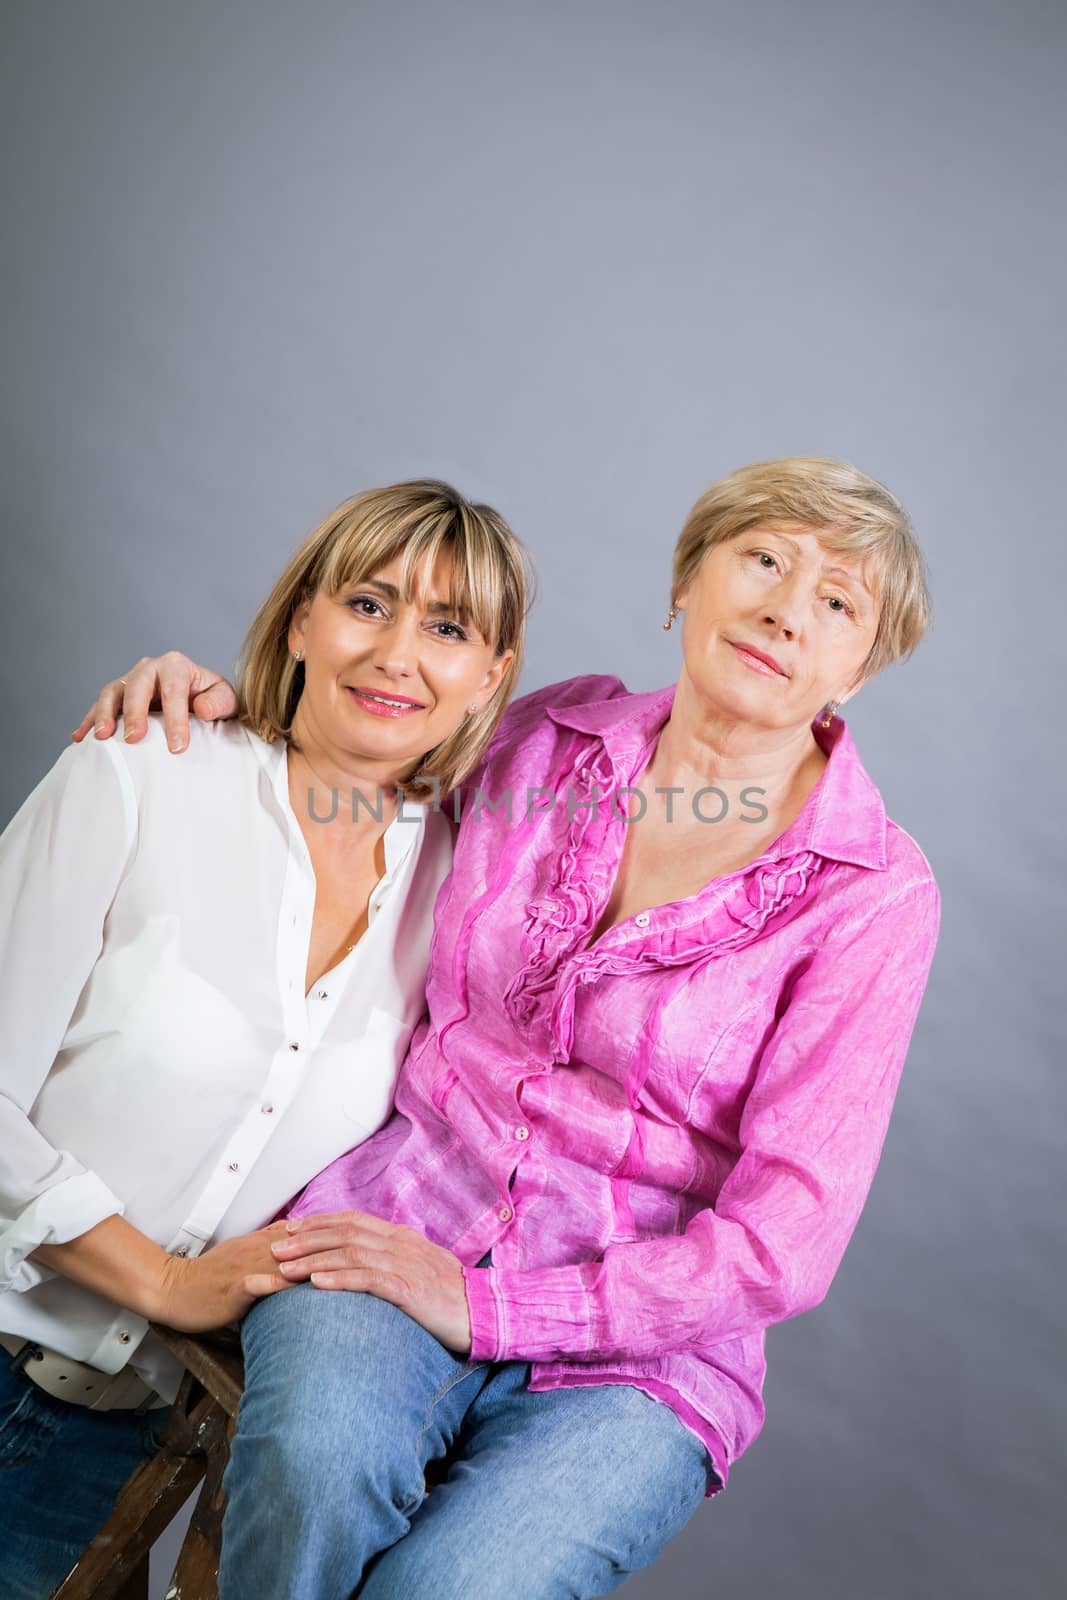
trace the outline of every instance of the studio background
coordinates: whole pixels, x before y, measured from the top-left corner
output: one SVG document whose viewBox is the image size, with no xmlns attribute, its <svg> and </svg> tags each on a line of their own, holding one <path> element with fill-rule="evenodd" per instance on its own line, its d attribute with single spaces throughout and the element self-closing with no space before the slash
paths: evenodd
<svg viewBox="0 0 1067 1600">
<path fill-rule="evenodd" d="M 692 500 L 734 465 L 785 453 L 840 455 L 885 481 L 907 502 L 930 561 L 937 619 L 918 655 L 867 687 L 845 714 L 891 813 L 928 853 L 943 891 L 942 939 L 872 1196 L 827 1302 L 770 1334 L 765 1433 L 654 1570 L 626 1586 L 632 1600 L 1052 1597 L 1063 1578 L 1064 1303 L 1063 726 L 1065 563 L 1062 490 L 1067 14 L 1054 0 L 637 4 L 383 3 L 6 3 L 3 12 L 0 124 L 5 175 L 2 696 L 8 720 L 0 800 L 4 822 L 58 754 L 100 684 L 144 653 L 172 647 L 229 668 L 249 617 L 299 537 L 349 492 L 413 475 L 438 474 L 500 507 L 533 550 L 542 578 L 524 686 L 598 669 L 650 689 L 676 674 L 677 636 L 662 633 L 672 541 Z"/>
</svg>

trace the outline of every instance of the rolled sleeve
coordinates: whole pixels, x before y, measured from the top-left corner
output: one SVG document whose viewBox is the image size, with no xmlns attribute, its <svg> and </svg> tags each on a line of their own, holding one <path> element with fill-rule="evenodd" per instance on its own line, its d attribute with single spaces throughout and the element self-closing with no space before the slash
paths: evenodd
<svg viewBox="0 0 1067 1600">
<path fill-rule="evenodd" d="M 66 1151 L 55 1148 L 36 1126 L 31 1112 L 59 1052 L 82 991 L 100 953 L 105 920 L 137 840 L 137 809 L 132 783 L 120 756 L 107 744 L 91 741 L 68 749 L 25 802 L 0 839 L 0 1010 L 4 1020 L 0 1049 L 0 1289 L 26 1290 L 51 1275 L 24 1258 L 40 1244 L 68 1242 L 123 1207 L 107 1185 Z"/>
<path fill-rule="evenodd" d="M 82 1169 L 57 1182 L 40 1194 L 11 1222 L 0 1228 L 0 1289 L 21 1292 L 36 1285 L 52 1273 L 25 1259 L 39 1245 L 65 1243 L 83 1234 L 110 1215 L 123 1214 L 123 1204 L 95 1173 Z M 60 1154 L 65 1163 L 72 1159 L 64 1153 Z"/>
</svg>

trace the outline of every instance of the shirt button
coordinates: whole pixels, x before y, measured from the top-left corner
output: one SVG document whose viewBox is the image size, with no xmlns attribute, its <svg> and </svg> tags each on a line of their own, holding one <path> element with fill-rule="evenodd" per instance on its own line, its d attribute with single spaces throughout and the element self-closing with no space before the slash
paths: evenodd
<svg viewBox="0 0 1067 1600">
<path fill-rule="evenodd" d="M 127 1331 L 124 1330 L 119 1332 L 118 1337 L 119 1341 L 124 1344 L 131 1342 L 131 1334 Z"/>
<path fill-rule="evenodd" d="M 239 1164 L 236 1162 L 232 1162 L 228 1164 L 228 1170 L 233 1173 L 236 1173 L 239 1169 Z"/>
<path fill-rule="evenodd" d="M 184 1258 L 188 1256 L 189 1246 L 186 1243 L 175 1247 L 172 1253 L 175 1257 Z"/>
<path fill-rule="evenodd" d="M 525 1141 L 529 1139 L 530 1135 L 530 1131 L 527 1126 L 523 1125 L 516 1128 L 514 1132 L 515 1139 L 521 1141 Z"/>
<path fill-rule="evenodd" d="M 320 989 L 317 993 L 317 997 L 321 1000 L 326 1000 L 328 997 L 328 992 L 324 989 Z"/>
<path fill-rule="evenodd" d="M 647 912 L 640 912 L 635 917 L 635 924 L 639 927 L 644 928 L 648 926 L 650 922 L 650 914 Z"/>
<path fill-rule="evenodd" d="M 260 1109 L 262 1114 L 267 1115 L 273 1114 L 274 1109 L 273 1105 L 269 1103 L 264 1103 Z"/>
<path fill-rule="evenodd" d="M 504 1223 L 508 1222 L 512 1219 L 513 1213 L 512 1208 L 503 1205 L 498 1212 L 498 1219 Z"/>
<path fill-rule="evenodd" d="M 290 1052 L 294 1053 L 298 1052 L 300 1047 L 298 1042 L 290 1042 L 288 1046 Z"/>
</svg>

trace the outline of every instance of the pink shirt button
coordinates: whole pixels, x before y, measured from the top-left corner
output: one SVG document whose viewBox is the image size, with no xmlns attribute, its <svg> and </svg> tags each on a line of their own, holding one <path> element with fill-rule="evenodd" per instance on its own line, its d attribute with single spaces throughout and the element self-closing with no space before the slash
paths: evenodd
<svg viewBox="0 0 1067 1600">
<path fill-rule="evenodd" d="M 530 1129 L 524 1125 L 517 1127 L 514 1131 L 514 1136 L 517 1141 L 525 1141 L 529 1139 L 530 1135 Z"/>
<path fill-rule="evenodd" d="M 502 1222 L 509 1222 L 513 1216 L 512 1208 L 505 1206 L 499 1209 L 498 1214 L 498 1219 Z"/>
</svg>

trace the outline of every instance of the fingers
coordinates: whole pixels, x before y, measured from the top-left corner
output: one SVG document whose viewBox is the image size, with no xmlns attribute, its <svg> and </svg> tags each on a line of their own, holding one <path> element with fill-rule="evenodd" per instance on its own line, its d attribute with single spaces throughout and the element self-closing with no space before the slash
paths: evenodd
<svg viewBox="0 0 1067 1600">
<path fill-rule="evenodd" d="M 244 1293 L 257 1299 L 266 1297 L 293 1286 L 290 1282 L 279 1278 L 274 1273 L 248 1274 L 242 1281 L 241 1287 Z"/>
<path fill-rule="evenodd" d="M 364 1212 L 352 1210 L 289 1218 L 286 1224 L 289 1234 L 308 1233 L 322 1229 L 335 1230 L 340 1227 L 349 1225 L 363 1228 L 366 1232 L 383 1235 L 411 1230 Z"/>
<path fill-rule="evenodd" d="M 403 1263 L 388 1251 L 378 1251 L 365 1245 L 357 1246 L 348 1243 L 321 1249 L 294 1260 L 280 1261 L 277 1270 L 289 1282 L 298 1282 L 310 1279 L 317 1284 L 321 1274 L 358 1274 L 360 1282 L 348 1284 L 400 1302 L 411 1293 L 411 1285 L 404 1271 Z"/>
<path fill-rule="evenodd" d="M 102 692 L 97 704 L 103 715 L 103 719 L 113 721 L 121 712 L 124 722 L 124 738 L 127 743 L 140 742 L 147 730 L 147 713 L 156 691 L 155 658 L 142 658 L 125 677 L 112 683 Z M 99 717 L 96 729 L 96 737 L 107 737 L 113 728 L 103 729 Z"/>
<path fill-rule="evenodd" d="M 95 702 L 72 735 L 74 742 L 81 742 L 91 727 L 98 739 L 110 737 L 115 731 L 117 717 L 122 709 L 125 690 L 125 679 L 119 678 L 109 682 L 101 689 Z"/>
<path fill-rule="evenodd" d="M 193 711 L 199 720 L 207 721 L 226 720 L 236 715 L 238 708 L 238 702 L 235 688 L 225 678 L 219 677 L 205 688 L 195 692 L 192 704 Z"/>
<path fill-rule="evenodd" d="M 297 1268 L 313 1270 L 321 1263 L 328 1266 L 361 1264 L 370 1261 L 380 1264 L 396 1262 L 398 1255 L 396 1249 L 370 1235 L 360 1235 L 349 1232 L 328 1233 L 323 1231 L 303 1241 L 272 1242 L 269 1249 L 280 1270 L 287 1273 Z M 331 1257 L 330 1262 L 323 1262 L 326 1255 Z"/>
<path fill-rule="evenodd" d="M 192 662 L 178 652 L 169 652 L 160 657 L 143 658 L 127 676 L 123 704 L 125 741 L 131 743 L 141 742 L 147 730 L 148 711 L 155 705 L 163 704 L 165 729 L 170 749 L 181 749 L 188 740 L 188 703 L 194 668 Z"/>
</svg>

